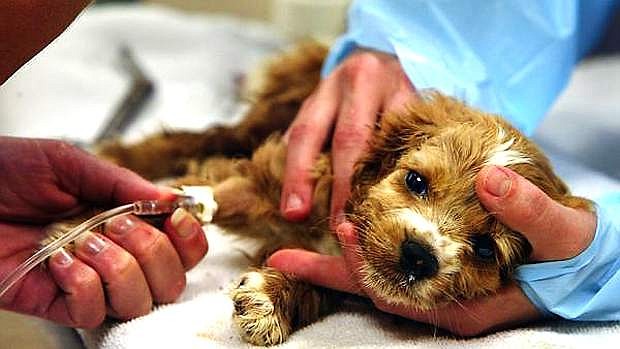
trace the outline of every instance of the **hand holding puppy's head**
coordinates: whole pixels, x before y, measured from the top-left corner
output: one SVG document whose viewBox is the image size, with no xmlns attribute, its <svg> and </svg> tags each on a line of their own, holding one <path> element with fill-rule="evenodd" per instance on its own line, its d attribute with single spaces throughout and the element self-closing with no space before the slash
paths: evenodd
<svg viewBox="0 0 620 349">
<path fill-rule="evenodd" d="M 512 269 L 526 260 L 530 250 L 527 240 L 520 234 L 503 225 L 479 203 L 475 190 L 476 175 L 484 166 L 493 165 L 509 167 L 539 187 L 553 199 L 567 204 L 588 207 L 586 200 L 571 197 L 566 187 L 553 172 L 547 159 L 532 142 L 500 118 L 480 112 L 450 98 L 435 93 L 412 105 L 405 112 L 385 115 L 381 121 L 369 153 L 358 165 L 353 181 L 354 191 L 348 205 L 349 220 L 355 225 L 359 238 L 359 248 L 365 285 L 390 302 L 408 304 L 420 309 L 428 309 L 443 303 L 489 294 L 497 290 L 510 275 Z"/>
</svg>

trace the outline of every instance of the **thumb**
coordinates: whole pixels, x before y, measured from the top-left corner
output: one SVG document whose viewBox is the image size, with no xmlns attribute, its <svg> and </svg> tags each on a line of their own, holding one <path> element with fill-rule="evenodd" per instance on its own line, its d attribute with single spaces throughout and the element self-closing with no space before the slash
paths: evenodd
<svg viewBox="0 0 620 349">
<path fill-rule="evenodd" d="M 534 261 L 559 260 L 574 257 L 586 248 L 593 239 L 596 222 L 594 214 L 586 211 L 573 209 L 562 205 L 553 200 L 540 189 L 530 182 L 513 171 L 502 167 L 490 166 L 481 170 L 477 177 L 476 190 L 481 203 L 504 224 L 510 228 L 521 233 L 527 238 L 533 249 L 530 259 Z"/>
<path fill-rule="evenodd" d="M 129 170 L 100 159 L 82 150 L 62 142 L 58 142 L 48 146 L 42 147 L 46 153 L 48 160 L 56 175 L 61 189 L 80 200 L 102 204 L 119 204 L 144 199 L 159 199 L 171 197 L 172 193 L 167 189 L 158 187 Z"/>
</svg>

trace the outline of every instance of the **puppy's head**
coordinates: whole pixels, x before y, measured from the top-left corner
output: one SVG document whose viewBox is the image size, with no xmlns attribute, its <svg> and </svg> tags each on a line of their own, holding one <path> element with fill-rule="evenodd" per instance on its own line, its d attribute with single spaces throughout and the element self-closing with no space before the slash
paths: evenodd
<svg viewBox="0 0 620 349">
<path fill-rule="evenodd" d="M 547 160 L 534 144 L 501 119 L 470 108 L 450 98 L 434 94 L 410 106 L 406 112 L 384 115 L 368 156 L 359 163 L 353 181 L 355 185 L 348 207 L 348 212 L 359 236 L 359 246 L 365 285 L 390 302 L 408 304 L 420 309 L 428 309 L 445 302 L 488 294 L 496 291 L 510 274 L 511 269 L 525 260 L 531 248 L 523 237 L 500 223 L 479 203 L 474 188 L 476 175 L 482 167 L 489 165 L 506 166 L 533 182 L 554 199 L 563 202 L 572 202 L 566 187 L 553 173 Z"/>
</svg>

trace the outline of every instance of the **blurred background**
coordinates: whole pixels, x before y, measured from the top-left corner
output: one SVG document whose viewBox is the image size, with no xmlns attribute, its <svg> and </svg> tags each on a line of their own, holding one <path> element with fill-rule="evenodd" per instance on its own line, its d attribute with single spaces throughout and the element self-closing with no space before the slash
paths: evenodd
<svg viewBox="0 0 620 349">
<path fill-rule="evenodd" d="M 196 12 L 225 14 L 274 23 L 277 28 L 285 33 L 294 37 L 303 37 L 312 36 L 316 38 L 327 39 L 333 38 L 344 29 L 346 8 L 351 0 L 221 0 L 144 0 L 143 3 L 148 3 L 169 6 L 183 10 Z M 134 0 L 100 0 L 98 3 L 138 2 Z"/>
</svg>

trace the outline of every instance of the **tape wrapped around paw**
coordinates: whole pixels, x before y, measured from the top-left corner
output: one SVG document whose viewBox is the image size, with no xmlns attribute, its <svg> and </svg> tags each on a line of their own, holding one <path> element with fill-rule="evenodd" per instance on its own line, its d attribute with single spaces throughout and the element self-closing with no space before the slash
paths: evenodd
<svg viewBox="0 0 620 349">
<path fill-rule="evenodd" d="M 203 224 L 211 222 L 218 208 L 218 205 L 214 198 L 213 189 L 209 186 L 182 186 L 181 189 L 184 195 L 190 196 L 195 200 L 196 208 L 192 213 L 196 215 L 197 218 L 201 220 Z"/>
</svg>

